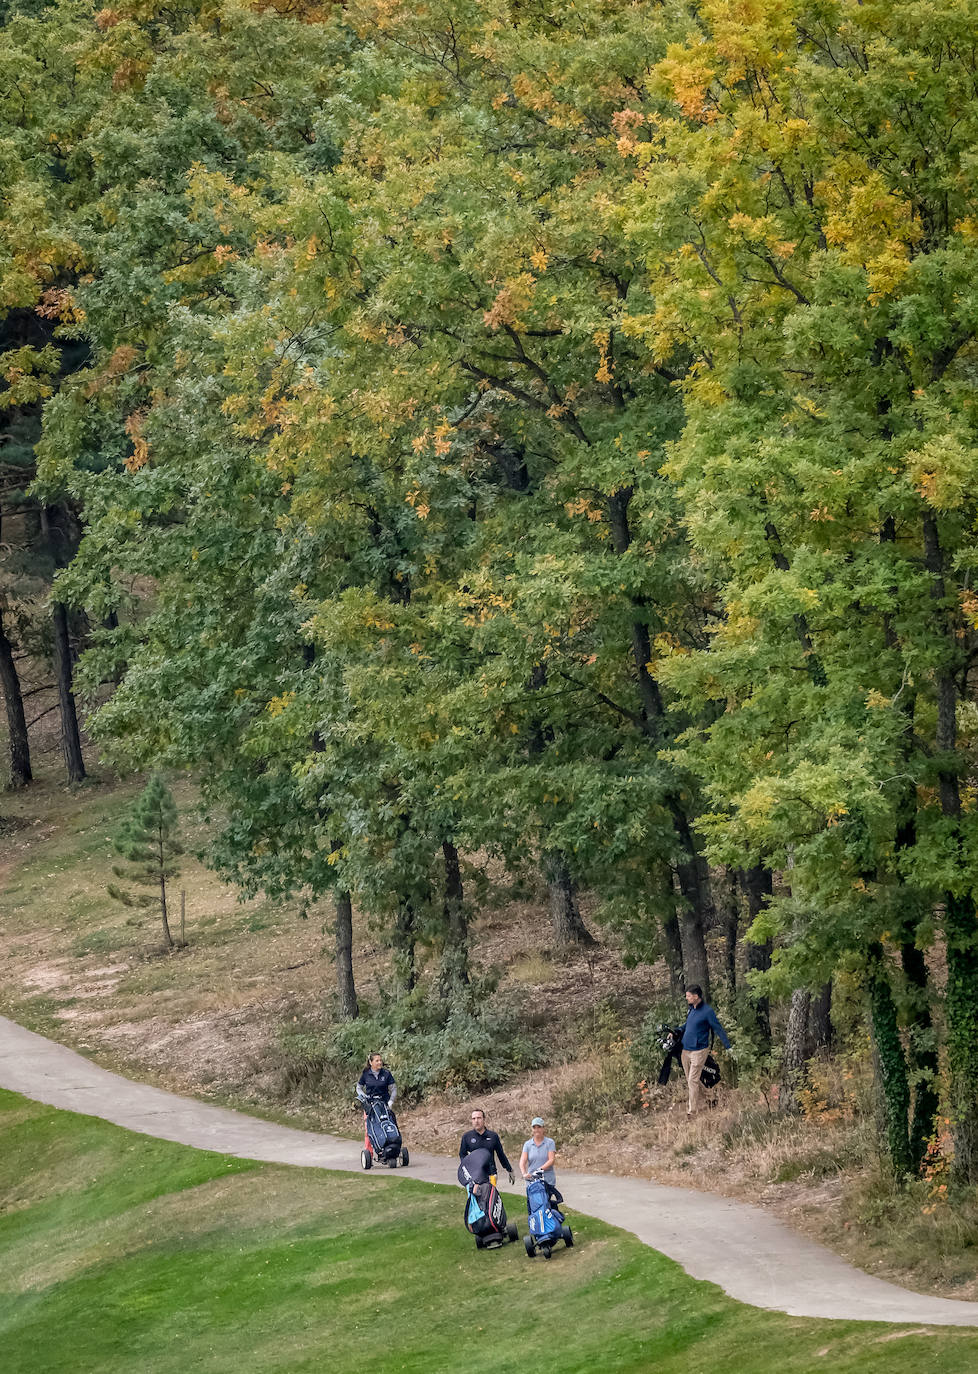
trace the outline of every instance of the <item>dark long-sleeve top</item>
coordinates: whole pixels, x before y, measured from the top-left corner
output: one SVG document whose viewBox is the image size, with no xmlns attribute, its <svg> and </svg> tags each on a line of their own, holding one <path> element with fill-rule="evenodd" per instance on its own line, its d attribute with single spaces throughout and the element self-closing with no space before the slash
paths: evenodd
<svg viewBox="0 0 978 1374">
<path fill-rule="evenodd" d="M 383 1066 L 378 1074 L 368 1067 L 362 1072 L 358 1081 L 358 1087 L 363 1089 L 367 1097 L 378 1097 L 389 1103 L 393 1102 L 397 1095 L 395 1080 L 390 1070 Z"/>
<path fill-rule="evenodd" d="M 712 1007 L 702 1001 L 697 1007 L 690 1007 L 683 1030 L 682 1047 L 689 1052 L 708 1048 L 710 1043 L 710 1032 L 715 1033 L 725 1048 L 730 1049 L 729 1038 L 719 1022 Z"/>
<path fill-rule="evenodd" d="M 487 1150 L 498 1159 L 501 1167 L 508 1173 L 514 1172 L 513 1167 L 510 1163 L 504 1151 L 500 1138 L 496 1132 L 489 1130 L 478 1132 L 473 1130 L 465 1133 L 462 1137 L 459 1150 L 459 1159 L 463 1161 L 468 1154 L 476 1150 Z"/>
</svg>

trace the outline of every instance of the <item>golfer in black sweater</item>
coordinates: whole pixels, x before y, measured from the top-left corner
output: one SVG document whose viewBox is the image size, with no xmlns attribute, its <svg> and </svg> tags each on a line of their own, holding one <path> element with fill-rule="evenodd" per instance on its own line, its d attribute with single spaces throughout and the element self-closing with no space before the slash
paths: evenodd
<svg viewBox="0 0 978 1374">
<path fill-rule="evenodd" d="M 508 1173 L 510 1185 L 514 1183 L 514 1171 L 505 1153 L 500 1138 L 496 1132 L 486 1129 L 484 1112 L 480 1109 L 474 1109 L 471 1116 L 472 1128 L 462 1136 L 459 1151 L 460 1161 L 464 1160 L 467 1155 L 477 1150 L 488 1150 L 493 1159 L 498 1158 L 500 1167 Z"/>
</svg>

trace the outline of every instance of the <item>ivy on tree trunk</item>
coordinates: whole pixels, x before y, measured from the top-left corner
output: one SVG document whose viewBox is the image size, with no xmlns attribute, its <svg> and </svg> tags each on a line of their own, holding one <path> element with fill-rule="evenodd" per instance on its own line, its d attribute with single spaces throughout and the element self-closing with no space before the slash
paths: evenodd
<svg viewBox="0 0 978 1374">
<path fill-rule="evenodd" d="M 740 872 L 740 882 L 746 898 L 748 931 L 757 917 L 770 901 L 773 891 L 773 876 L 769 868 L 759 864 Z M 757 1034 L 762 1050 L 770 1049 L 771 1039 L 770 1006 L 768 997 L 750 990 L 750 1001 L 754 1015 Z M 750 938 L 749 933 L 744 942 L 747 972 L 767 972 L 771 965 L 772 943 L 770 939 L 759 942 Z"/>
<path fill-rule="evenodd" d="M 944 925 L 947 966 L 947 1032 L 951 1119 L 954 1144 L 954 1174 L 959 1182 L 970 1185 L 978 1181 L 978 923 L 974 893 L 963 874 L 957 880 L 961 890 L 946 892 Z M 955 633 L 956 611 L 948 606 L 945 582 L 946 567 L 936 516 L 928 510 L 923 519 L 923 541 L 926 567 L 931 577 L 933 601 L 944 626 L 943 660 L 936 674 L 938 787 L 941 809 L 962 859 L 961 809 L 957 751 L 957 687 L 954 670 L 960 667 L 960 649 Z"/>
<path fill-rule="evenodd" d="M 874 941 L 868 949 L 866 969 L 881 1124 L 881 1136 L 895 1178 L 900 1182 L 913 1168 L 908 1125 L 910 1094 L 907 1065 L 899 1029 L 896 1005 L 893 998 L 888 966 L 882 945 Z"/>
<path fill-rule="evenodd" d="M 778 1102 L 781 1112 L 792 1113 L 799 1111 L 799 1092 L 803 1083 L 805 1066 L 809 1052 L 808 1035 L 811 998 L 810 990 L 803 988 L 792 991 L 789 1014 L 782 1057 L 780 1086 Z"/>
<path fill-rule="evenodd" d="M 900 946 L 901 961 L 905 980 L 906 1015 L 909 1064 L 913 1088 L 913 1107 L 910 1130 L 910 1152 L 913 1169 L 918 1171 L 926 1154 L 929 1142 L 934 1134 L 940 1103 L 938 1088 L 939 1068 L 936 1035 L 930 1008 L 927 964 L 923 953 L 911 939 L 903 939 Z"/>
<path fill-rule="evenodd" d="M 712 884 L 717 910 L 718 923 L 723 943 L 723 964 L 724 980 L 731 998 L 737 993 L 737 962 L 740 910 L 739 895 L 734 873 L 725 867 L 719 877 L 719 881 Z"/>
</svg>

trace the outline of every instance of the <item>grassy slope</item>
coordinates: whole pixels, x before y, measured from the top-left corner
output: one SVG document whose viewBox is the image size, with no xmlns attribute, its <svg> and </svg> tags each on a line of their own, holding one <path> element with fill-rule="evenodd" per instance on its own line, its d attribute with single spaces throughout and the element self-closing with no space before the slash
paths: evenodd
<svg viewBox="0 0 978 1374">
<path fill-rule="evenodd" d="M 136 912 L 113 901 L 107 894 L 112 864 L 120 862 L 111 839 L 141 789 L 141 780 L 90 782 L 70 790 L 45 775 L 31 789 L 3 797 L 2 814 L 23 827 L 0 839 L 0 884 L 5 919 L 11 935 L 36 946 L 38 931 L 62 937 L 49 942 L 51 953 L 79 960 L 79 968 L 111 958 L 145 957 L 160 950 L 162 938 L 157 909 Z M 181 810 L 181 837 L 190 852 L 181 861 L 182 875 L 170 894 L 170 916 L 172 933 L 178 934 L 180 886 L 188 890 L 188 932 L 197 947 L 207 951 L 212 944 L 231 945 L 242 936 L 270 928 L 273 913 L 294 933 L 296 925 L 295 908 L 291 904 L 246 903 L 193 857 L 194 849 L 205 842 L 206 829 L 196 818 L 197 790 L 183 779 L 171 786 Z M 153 965 L 131 984 L 132 1000 L 159 990 L 158 966 Z M 167 987 L 174 982 L 172 969 Z"/>
<path fill-rule="evenodd" d="M 285 1019 L 282 1002 L 319 999 L 333 976 L 319 919 L 299 920 L 294 905 L 238 901 L 236 893 L 187 855 L 180 883 L 186 886 L 189 951 L 160 959 L 160 923 L 156 911 L 132 912 L 109 898 L 105 887 L 116 859 L 110 839 L 141 786 L 135 781 L 93 783 L 67 790 L 46 775 L 30 789 L 4 798 L 0 810 L 19 826 L 0 838 L 0 900 L 5 938 L 0 955 L 0 1008 L 32 1028 L 83 1048 L 97 1048 L 105 1059 L 182 1089 L 234 1091 L 247 1077 L 273 1022 Z M 181 834 L 190 851 L 205 841 L 204 827 L 194 819 L 195 789 L 180 781 L 173 788 L 182 809 Z M 188 1044 L 184 1036 L 162 1046 L 172 1028 L 192 1025 L 201 1033 Z M 240 1019 L 250 1019 L 254 1031 L 246 1044 Z"/>
<path fill-rule="evenodd" d="M 221 1374 L 225 1371 L 360 1371 L 377 1363 L 400 1371 L 591 1369 L 679 1374 L 727 1367 L 754 1374 L 770 1371 L 915 1371 L 925 1359 L 949 1374 L 971 1372 L 978 1361 L 978 1334 L 806 1321 L 763 1312 L 734 1303 L 632 1238 L 588 1218 L 574 1218 L 578 1245 L 547 1262 L 526 1260 L 521 1246 L 480 1254 L 461 1226 L 458 1194 L 390 1176 L 342 1177 L 314 1171 L 255 1165 L 130 1134 L 94 1119 L 44 1108 L 0 1092 L 0 1364 L 5 1374 Z"/>
</svg>

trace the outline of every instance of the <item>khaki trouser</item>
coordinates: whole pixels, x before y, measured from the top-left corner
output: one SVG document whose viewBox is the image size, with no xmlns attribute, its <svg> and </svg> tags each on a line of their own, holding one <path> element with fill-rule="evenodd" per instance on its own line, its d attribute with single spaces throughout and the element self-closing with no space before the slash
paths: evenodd
<svg viewBox="0 0 978 1374">
<path fill-rule="evenodd" d="M 683 1050 L 681 1055 L 683 1068 L 687 1078 L 688 1086 L 688 1113 L 692 1114 L 701 1109 L 703 1096 L 700 1080 L 703 1068 L 709 1053 L 709 1049 L 705 1048 L 701 1050 L 691 1051 Z"/>
</svg>

